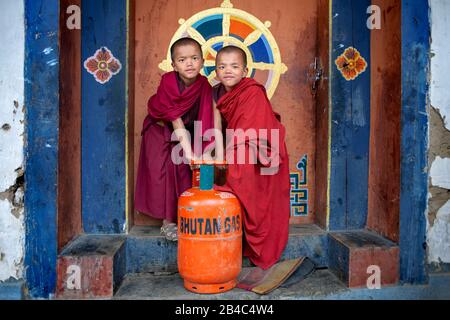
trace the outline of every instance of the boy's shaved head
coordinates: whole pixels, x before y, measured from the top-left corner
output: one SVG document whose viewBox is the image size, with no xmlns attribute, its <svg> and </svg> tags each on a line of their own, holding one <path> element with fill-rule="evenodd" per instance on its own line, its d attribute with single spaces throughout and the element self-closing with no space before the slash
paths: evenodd
<svg viewBox="0 0 450 320">
<path fill-rule="evenodd" d="M 174 56 L 175 50 L 177 47 L 188 45 L 192 45 L 198 47 L 200 54 L 201 57 L 203 57 L 202 50 L 202 48 L 199 42 L 198 43 L 195 39 L 187 37 L 185 37 L 177 40 L 173 43 L 170 49 L 171 57 L 172 61 L 174 60 Z"/>
<path fill-rule="evenodd" d="M 236 46 L 230 45 L 228 46 L 222 47 L 218 52 L 216 58 L 216 63 L 218 60 L 219 56 L 223 53 L 231 53 L 233 52 L 238 53 L 241 55 L 243 62 L 245 68 L 247 65 L 247 56 L 244 50 Z"/>
</svg>

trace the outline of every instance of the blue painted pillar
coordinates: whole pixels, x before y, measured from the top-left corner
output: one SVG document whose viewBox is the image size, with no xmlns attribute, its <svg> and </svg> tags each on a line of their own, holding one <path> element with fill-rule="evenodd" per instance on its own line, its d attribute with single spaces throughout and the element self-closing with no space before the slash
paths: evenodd
<svg viewBox="0 0 450 320">
<path fill-rule="evenodd" d="M 370 129 L 370 31 L 365 24 L 368 18 L 367 9 L 371 4 L 371 0 L 333 0 L 331 18 L 331 63 L 330 67 L 331 113 L 330 125 L 331 143 L 330 206 L 328 230 L 343 230 L 364 228 L 367 220 L 368 192 L 369 143 Z M 344 52 L 354 47 L 359 53 L 359 58 L 354 59 L 359 65 L 357 75 L 349 71 L 350 65 L 339 63 L 338 57 L 350 56 Z M 363 68 L 365 62 L 366 69 Z"/>
<path fill-rule="evenodd" d="M 84 66 L 82 70 L 82 219 L 84 231 L 88 233 L 98 233 L 103 234 L 122 233 L 126 232 L 126 146 L 127 79 L 126 74 L 127 58 L 126 54 L 127 46 L 127 0 L 82 0 L 82 62 L 91 61 L 88 65 L 90 72 Z M 101 65 L 101 58 L 105 59 L 106 64 Z M 97 59 L 97 65 L 92 59 Z"/>
<path fill-rule="evenodd" d="M 404 283 L 423 283 L 427 281 L 427 276 L 425 268 L 426 262 L 426 216 L 428 187 L 427 174 L 428 118 L 427 110 L 429 85 L 428 80 L 430 57 L 430 26 L 428 1 L 423 1 L 402 0 L 402 105 L 401 128 L 401 175 L 400 208 L 400 281 Z"/>
<path fill-rule="evenodd" d="M 25 40 L 25 104 L 26 108 L 25 117 L 25 215 L 25 275 L 30 297 L 46 298 L 55 291 L 56 281 L 57 234 L 57 183 L 58 149 L 59 105 L 59 0 L 25 0 Z"/>
</svg>

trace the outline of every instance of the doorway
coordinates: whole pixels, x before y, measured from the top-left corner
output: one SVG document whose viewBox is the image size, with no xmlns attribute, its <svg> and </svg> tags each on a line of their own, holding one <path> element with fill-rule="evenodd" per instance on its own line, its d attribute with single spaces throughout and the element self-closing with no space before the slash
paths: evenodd
<svg viewBox="0 0 450 320">
<path fill-rule="evenodd" d="M 243 47 L 250 58 L 249 74 L 265 86 L 274 109 L 281 115 L 282 122 L 288 131 L 286 140 L 290 161 L 291 183 L 291 224 L 310 224 L 315 222 L 316 156 L 316 97 L 312 89 L 311 74 L 317 64 L 319 11 L 328 14 L 328 10 L 320 10 L 321 0 L 306 1 L 284 0 L 275 6 L 272 1 L 266 0 L 203 1 L 151 0 L 135 0 L 133 4 L 134 8 L 132 16 L 135 44 L 132 52 L 134 60 L 134 109 L 132 122 L 133 143 L 130 147 L 130 164 L 137 168 L 141 139 L 142 124 L 147 112 L 147 100 L 155 93 L 162 75 L 170 69 L 170 58 L 167 53 L 171 43 L 181 36 L 190 36 L 196 38 L 203 46 L 205 61 L 203 72 L 214 83 L 214 62 L 215 54 L 225 42 Z M 152 219 L 133 208 L 130 219 L 134 225 L 159 225 L 160 221 Z M 133 174 L 133 189 L 136 181 L 137 170 L 130 170 Z"/>
</svg>

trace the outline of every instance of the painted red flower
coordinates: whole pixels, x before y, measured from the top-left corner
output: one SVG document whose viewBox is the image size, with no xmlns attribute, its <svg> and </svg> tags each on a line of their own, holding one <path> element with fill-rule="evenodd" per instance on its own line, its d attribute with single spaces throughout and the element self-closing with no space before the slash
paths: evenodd
<svg viewBox="0 0 450 320">
<path fill-rule="evenodd" d="M 103 47 L 96 51 L 95 56 L 90 57 L 84 62 L 84 66 L 87 71 L 93 75 L 97 82 L 103 84 L 107 82 L 115 75 L 119 73 L 122 67 L 120 61 L 116 59 L 108 48 Z"/>
<path fill-rule="evenodd" d="M 358 50 L 352 47 L 350 47 L 345 50 L 343 54 L 338 57 L 335 61 L 335 63 L 338 69 L 347 81 L 353 80 L 366 70 L 367 66 L 367 62 L 360 54 Z"/>
</svg>

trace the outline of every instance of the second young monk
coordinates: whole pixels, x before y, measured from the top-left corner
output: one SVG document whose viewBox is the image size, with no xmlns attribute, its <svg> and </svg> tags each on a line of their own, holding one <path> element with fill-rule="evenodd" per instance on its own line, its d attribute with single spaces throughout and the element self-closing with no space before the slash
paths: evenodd
<svg viewBox="0 0 450 320">
<path fill-rule="evenodd" d="M 279 259 L 287 243 L 290 211 L 290 192 L 289 161 L 285 141 L 285 128 L 279 121 L 271 106 L 264 87 L 253 79 L 247 77 L 246 54 L 242 49 L 232 46 L 228 46 L 221 49 L 216 56 L 216 70 L 217 76 L 221 83 L 214 88 L 214 98 L 217 102 L 216 108 L 225 121 L 227 130 L 234 130 L 236 135 L 240 135 L 236 130 L 242 129 L 240 134 L 247 132 L 242 139 L 235 139 L 227 133 L 226 156 L 229 163 L 226 178 L 226 184 L 214 189 L 233 192 L 239 199 L 244 209 L 243 217 L 244 239 L 244 255 L 249 257 L 251 262 L 262 269 L 266 270 L 275 264 Z M 238 163 L 239 149 L 245 150 L 245 163 Z M 249 159 L 253 154 L 256 149 L 257 158 L 253 163 Z M 266 130 L 266 136 L 260 134 L 260 129 Z M 251 129 L 259 135 L 255 137 L 250 133 Z M 272 130 L 279 134 L 271 136 Z M 233 160 L 230 164 L 230 154 Z"/>
<path fill-rule="evenodd" d="M 206 77 L 199 74 L 203 66 L 203 57 L 200 44 L 192 38 L 183 38 L 175 41 L 171 48 L 172 65 L 175 71 L 164 74 L 157 91 L 148 101 L 148 114 L 143 123 L 142 138 L 135 194 L 135 209 L 151 217 L 163 220 L 162 233 L 169 240 L 177 241 L 177 201 L 182 192 L 191 187 L 191 170 L 187 163 L 175 164 L 171 156 L 172 151 L 179 142 L 182 146 L 183 152 L 189 163 L 194 157 L 192 146 L 184 130 L 175 131 L 178 140 L 172 142 L 172 134 L 176 129 L 186 129 L 192 133 L 194 126 L 194 121 L 202 121 L 202 133 L 213 127 L 213 117 L 211 87 Z"/>
</svg>

